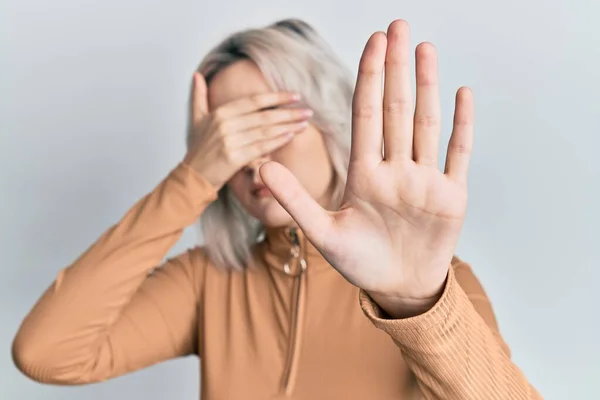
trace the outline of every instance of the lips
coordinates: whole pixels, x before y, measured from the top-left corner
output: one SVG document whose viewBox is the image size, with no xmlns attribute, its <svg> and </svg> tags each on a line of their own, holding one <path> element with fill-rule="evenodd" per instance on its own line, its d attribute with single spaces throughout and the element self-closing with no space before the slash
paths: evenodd
<svg viewBox="0 0 600 400">
<path fill-rule="evenodd" d="M 272 196 L 272 195 L 269 189 L 264 185 L 254 185 L 252 189 L 252 192 L 253 196 L 258 197 L 265 197 Z"/>
</svg>

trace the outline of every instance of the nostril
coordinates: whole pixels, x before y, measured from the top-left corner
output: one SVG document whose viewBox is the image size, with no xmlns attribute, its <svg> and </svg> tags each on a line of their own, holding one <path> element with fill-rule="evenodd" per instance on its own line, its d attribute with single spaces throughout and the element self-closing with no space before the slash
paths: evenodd
<svg viewBox="0 0 600 400">
<path fill-rule="evenodd" d="M 245 175 L 252 176 L 253 176 L 255 172 L 254 173 L 254 168 L 248 167 L 250 166 L 246 166 L 244 167 L 243 167 L 242 171 Z"/>
</svg>

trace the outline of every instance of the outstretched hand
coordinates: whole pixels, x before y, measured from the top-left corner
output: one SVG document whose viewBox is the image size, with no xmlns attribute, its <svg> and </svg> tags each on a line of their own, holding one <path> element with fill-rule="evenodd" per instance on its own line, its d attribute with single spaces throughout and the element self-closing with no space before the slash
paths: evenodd
<svg viewBox="0 0 600 400">
<path fill-rule="evenodd" d="M 290 172 L 279 164 L 270 161 L 261 167 L 261 176 L 277 200 L 291 215 L 311 242 L 335 268 L 351 283 L 365 290 L 392 317 L 409 317 L 426 311 L 439 299 L 462 227 L 467 205 L 467 173 L 473 138 L 474 107 L 472 93 L 467 87 L 457 91 L 453 129 L 447 150 L 445 170 L 440 172 L 437 165 L 440 129 L 440 112 L 438 88 L 437 59 L 435 48 L 430 43 L 421 43 L 416 50 L 416 102 L 413 114 L 409 57 L 409 27 L 405 21 L 396 20 L 389 27 L 387 33 L 377 32 L 369 38 L 361 58 L 353 102 L 352 144 L 347 184 L 340 210 L 332 212 L 323 209 L 302 187 Z"/>
</svg>

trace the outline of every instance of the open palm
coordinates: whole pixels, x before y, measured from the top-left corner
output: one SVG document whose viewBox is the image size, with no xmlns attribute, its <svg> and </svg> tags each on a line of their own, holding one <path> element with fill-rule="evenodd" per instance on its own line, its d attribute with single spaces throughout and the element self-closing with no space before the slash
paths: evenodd
<svg viewBox="0 0 600 400">
<path fill-rule="evenodd" d="M 337 212 L 326 211 L 306 192 L 288 170 L 274 162 L 262 165 L 261 176 L 275 197 L 297 222 L 307 237 L 332 265 L 351 283 L 367 291 L 381 305 L 423 303 L 438 296 L 446 278 L 450 262 L 459 238 L 466 210 L 468 166 L 473 137 L 473 98 L 469 89 L 463 87 L 457 91 L 453 131 L 448 147 L 444 173 L 437 168 L 440 126 L 436 49 L 429 43 L 421 43 L 416 49 L 416 81 L 417 93 L 414 111 L 411 90 L 408 23 L 398 19 L 389 26 L 387 34 L 377 31 L 368 41 L 361 58 L 353 105 L 352 145 L 347 184 L 341 207 Z"/>
</svg>

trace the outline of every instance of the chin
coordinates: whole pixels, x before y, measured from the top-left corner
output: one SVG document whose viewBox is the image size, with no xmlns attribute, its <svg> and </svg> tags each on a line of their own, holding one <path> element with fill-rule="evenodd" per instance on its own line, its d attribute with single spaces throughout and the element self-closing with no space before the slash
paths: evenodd
<svg viewBox="0 0 600 400">
<path fill-rule="evenodd" d="M 261 206 L 254 210 L 253 209 L 252 215 L 260 221 L 264 226 L 269 227 L 282 227 L 291 225 L 294 221 L 287 211 L 274 199 L 270 199 L 268 203 Z"/>
</svg>

